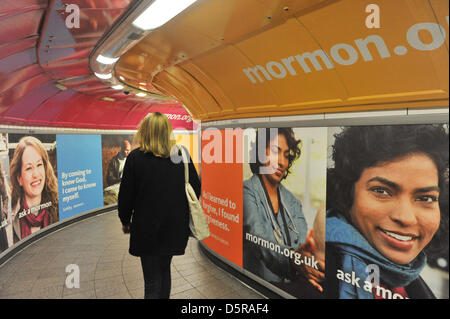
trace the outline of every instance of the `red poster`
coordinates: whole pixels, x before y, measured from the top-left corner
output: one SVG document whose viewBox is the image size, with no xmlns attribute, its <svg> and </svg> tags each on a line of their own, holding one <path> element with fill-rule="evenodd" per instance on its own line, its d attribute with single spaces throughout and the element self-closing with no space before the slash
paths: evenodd
<svg viewBox="0 0 450 319">
<path fill-rule="evenodd" d="M 236 150 L 242 150 L 242 130 L 204 130 L 202 136 L 202 204 L 208 220 L 211 236 L 203 241 L 207 246 L 220 255 L 242 268 L 242 189 L 243 185 L 242 152 L 236 154 Z"/>
</svg>

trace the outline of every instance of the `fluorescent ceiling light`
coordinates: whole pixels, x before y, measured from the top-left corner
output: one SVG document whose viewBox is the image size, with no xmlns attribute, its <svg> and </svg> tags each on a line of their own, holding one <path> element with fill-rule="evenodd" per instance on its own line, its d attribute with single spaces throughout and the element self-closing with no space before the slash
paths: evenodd
<svg viewBox="0 0 450 319">
<path fill-rule="evenodd" d="M 147 96 L 147 94 L 142 92 L 138 93 L 137 92 L 136 96 L 143 97 Z"/>
<path fill-rule="evenodd" d="M 188 7 L 192 4 L 198 0 L 156 0 L 145 10 L 141 14 L 132 24 L 136 27 L 143 30 L 152 30 L 157 28 L 161 26 L 170 20 Z"/>
<path fill-rule="evenodd" d="M 101 79 L 106 79 L 104 80 L 112 78 L 112 74 L 111 73 L 105 74 L 94 73 L 97 77 Z"/>
<path fill-rule="evenodd" d="M 103 64 L 108 65 L 113 64 L 120 58 L 114 58 L 106 57 L 100 54 L 97 58 L 96 61 Z"/>
<path fill-rule="evenodd" d="M 112 88 L 116 90 L 120 90 L 124 88 L 123 86 L 119 84 L 119 85 L 112 86 Z"/>
</svg>

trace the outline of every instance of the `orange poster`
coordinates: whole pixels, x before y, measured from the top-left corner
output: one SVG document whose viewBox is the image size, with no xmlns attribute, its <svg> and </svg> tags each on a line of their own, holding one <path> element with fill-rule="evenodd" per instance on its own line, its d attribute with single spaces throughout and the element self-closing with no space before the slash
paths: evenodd
<svg viewBox="0 0 450 319">
<path fill-rule="evenodd" d="M 242 267 L 242 189 L 243 185 L 242 152 L 242 130 L 215 130 L 206 130 L 202 132 L 202 202 L 203 208 L 208 220 L 211 235 L 203 241 L 209 248 L 238 266 Z"/>
</svg>

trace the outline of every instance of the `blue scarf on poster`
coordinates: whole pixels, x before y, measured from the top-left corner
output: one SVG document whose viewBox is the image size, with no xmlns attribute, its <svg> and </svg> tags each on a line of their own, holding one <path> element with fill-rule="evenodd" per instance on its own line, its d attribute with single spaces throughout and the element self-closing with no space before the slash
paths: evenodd
<svg viewBox="0 0 450 319">
<path fill-rule="evenodd" d="M 380 272 L 380 282 L 392 287 L 405 287 L 418 278 L 420 273 L 426 264 L 426 256 L 423 251 L 413 260 L 409 263 L 403 265 L 395 263 L 385 257 L 372 247 L 366 239 L 362 236 L 360 232 L 347 222 L 345 218 L 340 214 L 335 212 L 327 212 L 326 229 L 326 242 L 337 248 L 344 254 L 352 255 L 364 260 L 369 264 L 375 264 L 379 266 Z M 356 274 L 359 278 L 363 278 L 367 277 L 368 273 Z"/>
</svg>

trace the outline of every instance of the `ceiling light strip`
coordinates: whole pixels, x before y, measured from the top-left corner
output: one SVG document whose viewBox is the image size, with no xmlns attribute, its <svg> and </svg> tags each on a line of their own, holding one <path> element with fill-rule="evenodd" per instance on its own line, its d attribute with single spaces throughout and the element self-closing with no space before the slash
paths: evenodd
<svg viewBox="0 0 450 319">
<path fill-rule="evenodd" d="M 117 79 L 115 73 L 115 65 L 119 58 L 153 30 L 165 24 L 198 0 L 143 0 L 137 2 L 120 18 L 112 29 L 104 36 L 91 53 L 89 65 L 93 73 L 100 79 L 107 82 L 109 86 L 116 90 L 126 90 L 138 96 L 143 98 L 147 97 L 162 100 L 174 100 L 171 98 L 148 92 L 141 88 L 132 88 L 122 82 L 124 78 Z"/>
</svg>

